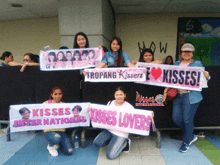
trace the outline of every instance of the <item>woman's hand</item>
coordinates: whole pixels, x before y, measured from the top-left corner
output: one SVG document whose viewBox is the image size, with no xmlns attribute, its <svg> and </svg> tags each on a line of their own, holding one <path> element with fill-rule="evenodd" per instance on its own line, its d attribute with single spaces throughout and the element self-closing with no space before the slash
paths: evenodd
<svg viewBox="0 0 220 165">
<path fill-rule="evenodd" d="M 102 49 L 102 46 L 98 46 L 99 49 Z"/>
<path fill-rule="evenodd" d="M 168 87 L 164 89 L 163 97 L 164 99 L 164 103 L 167 104 L 166 99 L 167 101 L 167 93 L 169 89 Z"/>
<path fill-rule="evenodd" d="M 208 71 L 203 71 L 205 78 L 208 80 L 210 76 Z"/>
<path fill-rule="evenodd" d="M 100 64 L 95 67 L 96 68 L 103 68 L 107 67 L 107 64 L 101 62 Z"/>
<path fill-rule="evenodd" d="M 25 63 L 24 63 L 20 70 L 20 72 L 24 72 L 25 69 L 28 64 L 27 62 Z"/>
<path fill-rule="evenodd" d="M 138 60 L 133 60 L 131 63 L 134 65 L 136 65 L 137 61 Z"/>
<path fill-rule="evenodd" d="M 130 62 L 128 64 L 127 62 L 127 67 L 135 67 L 135 65 Z"/>
<path fill-rule="evenodd" d="M 82 72 L 84 76 L 86 76 L 86 72 L 83 70 Z"/>
</svg>

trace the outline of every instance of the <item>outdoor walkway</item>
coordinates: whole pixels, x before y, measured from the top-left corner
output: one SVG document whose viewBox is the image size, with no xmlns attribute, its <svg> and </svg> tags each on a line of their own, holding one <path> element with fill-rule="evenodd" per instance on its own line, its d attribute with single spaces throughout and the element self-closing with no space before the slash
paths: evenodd
<svg viewBox="0 0 220 165">
<path fill-rule="evenodd" d="M 29 132 L 11 133 L 11 140 L 13 141 L 7 142 L 6 137 L 4 133 L 0 131 L 0 165 L 56 165 L 60 164 L 65 165 L 112 165 L 178 165 L 210 165 L 214 164 L 219 165 L 220 163 L 220 135 L 215 136 L 215 134 L 211 132 L 206 132 L 206 138 L 201 138 L 193 145 L 190 148 L 186 153 L 177 152 L 181 144 L 181 141 L 172 139 L 169 136 L 169 132 L 162 132 L 161 149 L 156 148 L 156 144 L 154 136 L 133 138 L 132 134 L 130 137 L 132 141 L 131 146 L 131 151 L 128 153 L 122 153 L 119 157 L 114 160 L 108 160 L 105 155 L 106 153 L 106 147 L 100 148 L 95 147 L 92 143 L 93 139 L 87 139 L 86 144 L 86 148 L 82 148 L 74 149 L 74 154 L 71 156 L 67 156 L 63 154 L 59 151 L 59 157 L 51 157 L 46 149 L 47 143 L 44 137 L 42 132 L 39 133 Z"/>
</svg>

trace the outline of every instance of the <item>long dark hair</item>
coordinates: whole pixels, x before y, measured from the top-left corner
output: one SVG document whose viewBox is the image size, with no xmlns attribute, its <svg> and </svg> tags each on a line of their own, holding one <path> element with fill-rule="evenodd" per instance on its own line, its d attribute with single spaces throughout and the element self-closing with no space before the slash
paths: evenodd
<svg viewBox="0 0 220 165">
<path fill-rule="evenodd" d="M 154 61 L 154 55 L 153 51 L 149 48 L 146 48 L 142 50 L 139 60 L 139 62 L 145 62 L 143 58 L 144 54 L 147 52 L 151 53 L 152 55 L 152 61 Z"/>
<path fill-rule="evenodd" d="M 81 35 L 86 39 L 86 43 L 85 48 L 88 48 L 89 46 L 89 42 L 87 37 L 85 33 L 81 32 L 79 32 L 75 35 L 73 48 L 79 48 L 79 45 L 77 43 L 77 38 L 80 34 Z"/>
<path fill-rule="evenodd" d="M 5 57 L 9 57 L 12 53 L 8 51 L 5 51 L 2 55 L 0 59 L 4 61 L 5 59 Z"/>
<path fill-rule="evenodd" d="M 118 56 L 117 63 L 119 67 L 121 67 L 125 64 L 124 63 L 122 55 L 122 42 L 120 38 L 119 37 L 115 37 L 111 40 L 110 45 L 110 49 L 113 53 L 111 46 L 112 43 L 115 39 L 118 43 L 118 44 L 120 47 L 118 51 Z"/>
<path fill-rule="evenodd" d="M 171 58 L 171 64 L 169 65 L 173 65 L 173 60 L 172 56 L 167 56 L 165 60 L 165 65 L 166 64 L 168 64 L 166 61 L 168 58 Z"/>
</svg>

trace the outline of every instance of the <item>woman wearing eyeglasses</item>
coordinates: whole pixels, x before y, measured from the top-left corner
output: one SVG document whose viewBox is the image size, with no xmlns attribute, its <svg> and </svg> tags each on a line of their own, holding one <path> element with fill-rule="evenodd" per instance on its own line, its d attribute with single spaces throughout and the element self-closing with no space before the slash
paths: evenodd
<svg viewBox="0 0 220 165">
<path fill-rule="evenodd" d="M 23 59 L 24 63 L 20 71 L 21 72 L 23 72 L 25 70 L 26 66 L 39 66 L 39 63 L 34 62 L 35 56 L 34 54 L 30 53 L 26 53 L 25 55 L 24 53 L 24 58 Z"/>
</svg>

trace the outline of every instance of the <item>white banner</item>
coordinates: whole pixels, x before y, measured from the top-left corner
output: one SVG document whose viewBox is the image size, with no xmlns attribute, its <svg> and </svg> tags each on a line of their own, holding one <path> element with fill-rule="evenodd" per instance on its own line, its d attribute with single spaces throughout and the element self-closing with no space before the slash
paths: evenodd
<svg viewBox="0 0 220 165">
<path fill-rule="evenodd" d="M 84 126 L 82 127 L 89 126 L 90 126 L 90 119 L 89 115 L 88 110 L 89 103 L 52 103 L 50 104 L 34 104 L 16 105 L 12 105 L 11 104 L 9 114 L 10 112 L 10 128 L 11 132 L 15 132 L 33 130 L 51 129 L 58 128 L 66 128 Z"/>
<path fill-rule="evenodd" d="M 44 71 L 63 70 L 71 70 L 82 69 L 92 67 L 94 67 L 101 63 L 101 62 L 103 55 L 103 49 L 95 48 L 85 48 L 83 49 L 68 49 L 56 50 L 44 51 L 40 51 L 40 69 Z"/>
<path fill-rule="evenodd" d="M 146 69 L 142 68 L 133 68 L 123 67 L 119 67 L 117 68 L 103 68 L 89 69 L 85 69 L 86 74 L 85 78 L 85 82 L 129 82 L 140 81 L 144 81 L 146 80 L 146 76 L 144 73 Z"/>
<path fill-rule="evenodd" d="M 146 76 L 146 80 L 143 82 L 137 81 L 136 83 L 146 84 L 160 86 L 175 88 L 188 90 L 192 90 L 201 91 L 203 86 L 203 80 L 204 75 L 202 71 L 204 70 L 204 67 L 188 67 L 169 65 L 155 64 L 140 62 L 136 63 L 136 67 L 141 68 L 145 68 L 147 69 Z"/>
<path fill-rule="evenodd" d="M 138 134 L 148 136 L 150 132 L 151 120 L 153 112 L 153 111 L 144 110 L 131 108 L 132 107 L 124 107 L 114 108 L 114 107 L 97 104 L 91 104 L 90 107 L 90 116 L 92 124 L 93 127 L 98 128 L 102 128 L 107 129 L 116 130 L 129 133 Z"/>
</svg>

